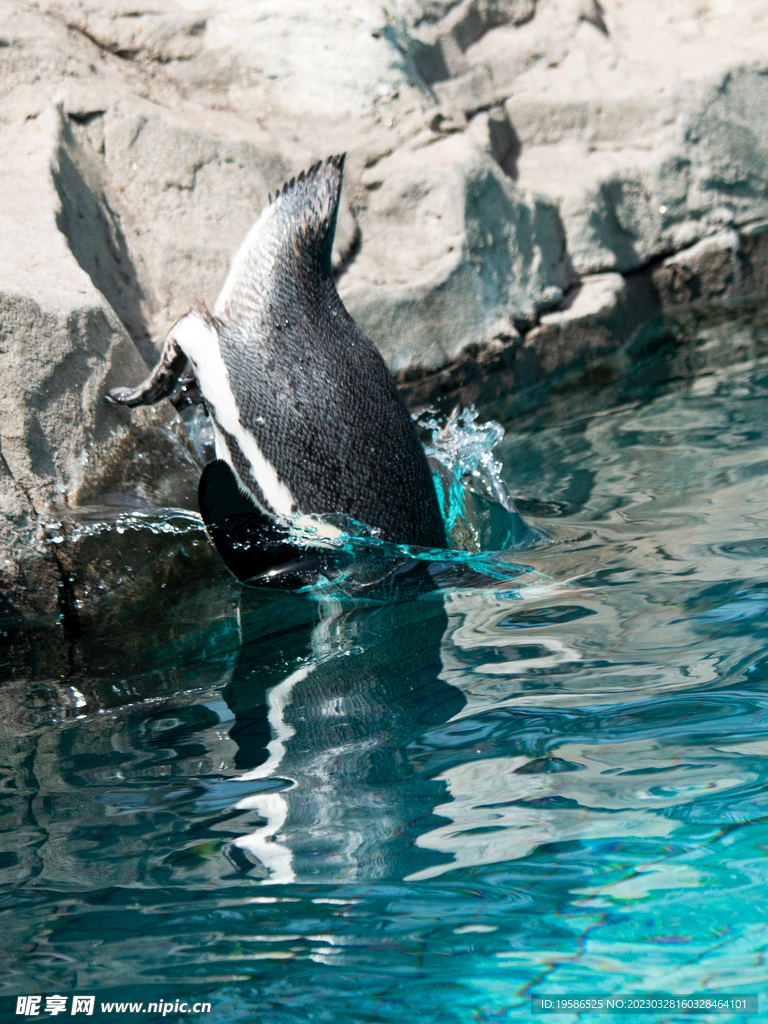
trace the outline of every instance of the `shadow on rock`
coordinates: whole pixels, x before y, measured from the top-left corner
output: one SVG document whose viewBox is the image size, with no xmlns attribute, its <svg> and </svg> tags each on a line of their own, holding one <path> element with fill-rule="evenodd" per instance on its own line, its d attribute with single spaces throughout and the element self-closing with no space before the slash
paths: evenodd
<svg viewBox="0 0 768 1024">
<path fill-rule="evenodd" d="M 69 125 L 65 120 L 53 170 L 53 180 L 61 202 L 56 221 L 80 267 L 86 272 L 99 292 L 108 300 L 146 361 L 151 364 L 156 359 L 150 332 L 142 310 L 143 291 L 124 236 L 119 217 L 110 205 L 94 161 L 89 159 L 84 148 L 77 143 Z"/>
</svg>

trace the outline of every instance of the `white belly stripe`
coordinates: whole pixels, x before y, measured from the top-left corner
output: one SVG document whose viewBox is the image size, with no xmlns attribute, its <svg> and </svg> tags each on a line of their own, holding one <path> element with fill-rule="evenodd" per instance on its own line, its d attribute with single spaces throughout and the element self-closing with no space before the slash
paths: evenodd
<svg viewBox="0 0 768 1024">
<path fill-rule="evenodd" d="M 236 401 L 230 385 L 226 368 L 222 358 L 216 331 L 210 327 L 193 311 L 177 322 L 172 329 L 173 338 L 192 362 L 203 396 L 215 412 L 216 418 L 223 429 L 233 436 L 251 467 L 253 475 L 271 509 L 280 516 L 291 517 L 296 504 L 289 488 L 279 477 L 275 468 L 263 455 L 252 433 L 241 424 Z M 215 430 L 216 456 L 223 458 L 237 474 L 224 438 Z"/>
</svg>

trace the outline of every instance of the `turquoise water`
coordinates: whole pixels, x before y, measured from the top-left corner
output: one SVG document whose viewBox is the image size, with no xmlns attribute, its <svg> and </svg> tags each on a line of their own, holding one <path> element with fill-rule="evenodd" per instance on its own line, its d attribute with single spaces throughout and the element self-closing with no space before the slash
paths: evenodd
<svg viewBox="0 0 768 1024">
<path fill-rule="evenodd" d="M 10 1020 L 19 994 L 95 994 L 97 1007 L 110 1000 L 209 1000 L 213 1012 L 193 1019 L 276 1022 L 500 1022 L 529 1016 L 531 994 L 758 993 L 768 984 L 768 362 L 760 358 L 768 331 L 757 321 L 696 328 L 689 340 L 631 360 L 612 383 L 609 372 L 513 408 L 504 441 L 494 449 L 507 486 L 536 536 L 515 530 L 497 510 L 506 494 L 478 484 L 476 517 L 459 529 L 464 544 L 499 536 L 518 549 L 441 565 L 436 587 L 391 601 L 333 586 L 300 594 L 246 591 L 222 575 L 176 593 L 170 611 L 112 613 L 102 628 L 77 640 L 68 670 L 51 674 L 32 665 L 7 671 L 0 728 L 0 896 L 3 1003 Z M 171 564 L 206 542 L 193 518 L 179 516 L 163 541 Z M 675 1020 L 671 1012 L 621 1019 Z"/>
</svg>

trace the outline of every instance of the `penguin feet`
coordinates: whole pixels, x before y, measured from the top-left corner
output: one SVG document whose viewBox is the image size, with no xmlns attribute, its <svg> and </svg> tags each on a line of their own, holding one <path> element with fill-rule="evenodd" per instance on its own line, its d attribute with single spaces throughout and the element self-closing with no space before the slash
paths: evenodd
<svg viewBox="0 0 768 1024">
<path fill-rule="evenodd" d="M 176 388 L 187 363 L 187 357 L 172 336 L 172 330 L 167 337 L 158 363 L 144 382 L 135 388 L 119 387 L 111 389 L 106 395 L 106 400 L 112 404 L 135 406 L 153 404 L 171 395 Z"/>
</svg>

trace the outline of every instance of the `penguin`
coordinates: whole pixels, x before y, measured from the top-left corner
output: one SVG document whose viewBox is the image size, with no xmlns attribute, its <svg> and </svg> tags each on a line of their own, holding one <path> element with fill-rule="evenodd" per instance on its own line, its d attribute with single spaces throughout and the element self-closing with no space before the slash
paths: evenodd
<svg viewBox="0 0 768 1024">
<path fill-rule="evenodd" d="M 340 513 L 369 527 L 385 542 L 424 548 L 445 548 L 446 534 L 430 469 L 413 422 L 378 350 L 358 328 L 339 297 L 332 274 L 331 255 L 343 177 L 344 155 L 335 155 L 291 179 L 269 202 L 243 241 L 212 311 L 198 301 L 169 330 L 158 365 L 140 386 L 113 388 L 106 397 L 113 403 L 134 406 L 154 403 L 172 394 L 189 366 L 213 425 L 216 459 L 203 470 L 198 494 L 201 513 L 212 538 L 229 568 L 243 581 L 253 580 L 279 566 L 294 565 L 298 574 L 324 570 L 341 555 L 298 549 L 287 543 L 281 525 L 298 518 Z"/>
</svg>

